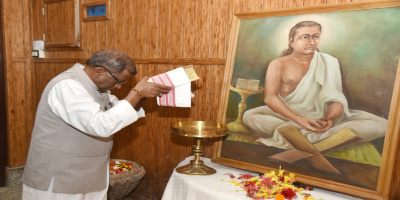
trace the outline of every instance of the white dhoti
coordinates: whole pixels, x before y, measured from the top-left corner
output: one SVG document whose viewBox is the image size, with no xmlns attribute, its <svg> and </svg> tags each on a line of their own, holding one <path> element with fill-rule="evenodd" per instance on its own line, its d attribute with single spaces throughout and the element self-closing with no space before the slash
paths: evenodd
<svg viewBox="0 0 400 200">
<path fill-rule="evenodd" d="M 84 194 L 72 194 L 56 193 L 52 192 L 53 187 L 54 177 L 53 177 L 50 184 L 49 189 L 46 191 L 36 189 L 29 186 L 23 183 L 23 187 L 22 200 L 107 200 L 107 194 L 108 188 L 105 189 L 101 191 L 92 192 Z"/>
</svg>

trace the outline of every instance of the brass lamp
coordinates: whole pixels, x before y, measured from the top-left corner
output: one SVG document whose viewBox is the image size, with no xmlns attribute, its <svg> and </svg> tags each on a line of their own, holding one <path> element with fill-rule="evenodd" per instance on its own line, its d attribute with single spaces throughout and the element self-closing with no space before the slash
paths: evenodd
<svg viewBox="0 0 400 200">
<path fill-rule="evenodd" d="M 192 152 L 196 158 L 193 160 L 191 160 L 189 164 L 176 168 L 176 171 L 179 173 L 191 175 L 208 175 L 215 174 L 216 170 L 208 166 L 204 165 L 204 161 L 200 160 L 200 156 L 204 154 L 204 146 L 201 146 L 201 140 L 207 138 L 211 138 L 222 137 L 228 135 L 228 129 L 226 125 L 218 123 L 213 122 L 201 121 L 182 121 L 176 122 L 171 124 L 171 131 L 176 134 L 187 137 L 191 137 L 196 138 L 196 145 L 192 145 Z"/>
</svg>

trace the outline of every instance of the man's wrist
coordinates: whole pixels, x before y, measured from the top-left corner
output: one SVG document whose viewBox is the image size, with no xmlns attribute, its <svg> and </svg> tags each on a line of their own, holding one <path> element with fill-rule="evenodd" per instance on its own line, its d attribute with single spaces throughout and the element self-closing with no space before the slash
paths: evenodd
<svg viewBox="0 0 400 200">
<path fill-rule="evenodd" d="M 133 90 L 135 93 L 136 91 L 136 93 L 140 98 L 140 100 L 144 100 L 147 98 L 143 97 L 142 93 L 138 90 L 134 88 L 130 89 Z"/>
</svg>

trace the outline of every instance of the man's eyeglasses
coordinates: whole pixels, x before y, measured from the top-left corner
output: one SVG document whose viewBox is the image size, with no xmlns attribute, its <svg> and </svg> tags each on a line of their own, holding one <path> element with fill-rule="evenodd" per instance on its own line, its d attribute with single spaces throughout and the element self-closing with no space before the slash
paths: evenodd
<svg viewBox="0 0 400 200">
<path fill-rule="evenodd" d="M 115 75 L 106 68 L 102 66 L 95 66 L 97 67 L 101 67 L 105 69 L 116 81 L 117 79 L 118 84 L 121 85 L 125 82 L 120 81 Z"/>
</svg>

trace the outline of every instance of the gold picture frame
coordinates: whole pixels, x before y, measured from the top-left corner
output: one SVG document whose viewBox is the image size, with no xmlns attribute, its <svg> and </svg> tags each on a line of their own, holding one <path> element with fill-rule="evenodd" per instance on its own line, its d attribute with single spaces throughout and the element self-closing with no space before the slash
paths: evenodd
<svg viewBox="0 0 400 200">
<path fill-rule="evenodd" d="M 226 66 L 224 76 L 225 80 L 223 85 L 219 111 L 218 122 L 234 126 L 230 131 L 230 135 L 222 140 L 214 143 L 214 149 L 212 161 L 220 164 L 255 172 L 263 173 L 280 168 L 295 173 L 298 182 L 359 197 L 370 199 L 388 199 L 390 195 L 390 189 L 394 180 L 393 175 L 395 168 L 399 139 L 398 132 L 400 127 L 399 108 L 399 86 L 400 82 L 399 61 L 400 38 L 394 39 L 395 35 L 381 35 L 380 38 L 389 37 L 388 41 L 382 40 L 387 46 L 396 45 L 395 49 L 391 49 L 385 56 L 390 59 L 391 78 L 386 79 L 379 71 L 385 71 L 380 64 L 374 69 L 363 68 L 348 64 L 348 59 L 356 62 L 359 58 L 348 58 L 352 51 L 362 48 L 364 53 L 362 58 L 368 62 L 388 51 L 381 49 L 372 54 L 368 54 L 377 49 L 368 49 L 372 46 L 357 46 L 374 40 L 375 35 L 364 31 L 372 30 L 368 23 L 363 25 L 362 30 L 353 26 L 363 17 L 368 16 L 372 24 L 380 24 L 385 27 L 385 22 L 374 21 L 380 19 L 382 13 L 391 13 L 396 20 L 400 13 L 400 1 L 374 1 L 344 4 L 275 10 L 271 11 L 234 14 L 232 22 Z M 374 166 L 326 156 L 328 161 L 336 160 L 332 164 L 340 173 L 325 172 L 314 168 L 304 159 L 292 163 L 271 161 L 267 159 L 268 154 L 281 153 L 281 149 L 262 145 L 249 139 L 241 139 L 241 137 L 249 138 L 253 137 L 242 121 L 243 112 L 263 104 L 263 81 L 268 64 L 277 56 L 258 52 L 275 52 L 274 39 L 268 34 L 274 31 L 279 31 L 277 27 L 289 20 L 292 22 L 301 21 L 309 18 L 316 21 L 323 18 L 325 24 L 336 20 L 343 19 L 340 23 L 346 25 L 347 29 L 342 26 L 331 27 L 325 30 L 323 25 L 321 38 L 325 31 L 336 33 L 347 32 L 346 36 L 340 34 L 344 43 L 339 40 L 324 46 L 328 53 L 336 53 L 341 67 L 343 83 L 343 90 L 351 108 L 370 111 L 380 110 L 375 114 L 387 119 L 387 127 L 383 137 L 370 142 L 380 155 L 379 165 Z M 239 79 L 260 79 L 260 85 L 258 89 L 248 90 L 234 87 Z M 375 86 L 354 82 L 365 79 L 370 82 L 381 83 L 380 90 L 388 90 L 385 95 L 378 98 L 374 96 Z M 258 49 L 252 45 L 262 47 L 257 43 L 263 43 L 265 49 Z M 356 84 L 360 93 L 352 92 Z M 370 99 L 359 94 L 363 93 L 369 93 Z M 244 54 L 252 55 L 247 58 L 239 57 Z M 356 75 L 361 76 L 360 79 L 350 78 Z M 353 35 L 361 33 L 363 37 L 356 37 Z M 281 34 L 286 35 L 286 46 L 288 31 Z M 238 138 L 230 139 L 228 139 L 238 134 Z M 259 34 L 258 40 L 252 37 Z M 360 181 L 347 179 L 354 179 L 359 177 Z M 374 172 L 366 173 L 372 168 Z M 359 33 L 351 33 L 355 29 Z M 360 51 L 353 55 L 361 55 Z M 378 18 L 374 13 L 380 13 Z M 393 31 L 399 33 L 396 27 Z M 390 31 L 382 34 L 392 34 Z M 400 20 L 397 25 L 392 27 L 400 26 Z M 288 30 L 288 28 L 283 28 L 279 30 Z M 334 32 L 334 28 L 341 29 Z M 360 169 L 358 173 L 354 168 Z M 256 32 L 252 35 L 248 32 Z"/>
</svg>

